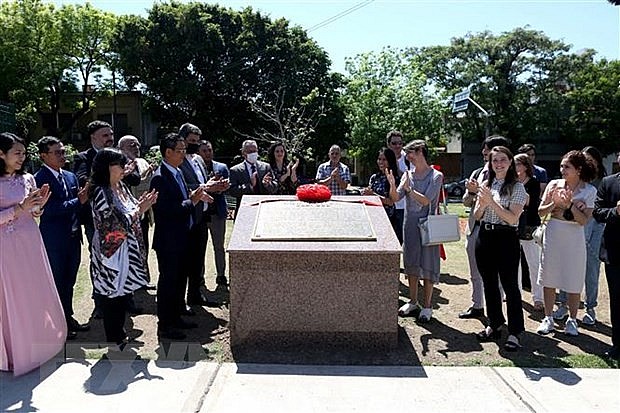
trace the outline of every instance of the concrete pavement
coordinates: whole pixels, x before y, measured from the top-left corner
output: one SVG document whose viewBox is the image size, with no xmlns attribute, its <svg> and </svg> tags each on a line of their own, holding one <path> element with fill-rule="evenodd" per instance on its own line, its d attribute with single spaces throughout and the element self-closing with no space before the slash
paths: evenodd
<svg viewBox="0 0 620 413">
<path fill-rule="evenodd" d="M 77 412 L 192 412 L 211 413 L 248 411 L 257 412 L 399 412 L 403 411 L 436 412 L 620 412 L 620 369 L 534 369 L 530 368 L 382 366 L 315 366 L 156 361 L 106 359 L 61 362 L 52 360 L 39 370 L 17 378 L 8 373 L 0 373 L 0 411 Z"/>
</svg>

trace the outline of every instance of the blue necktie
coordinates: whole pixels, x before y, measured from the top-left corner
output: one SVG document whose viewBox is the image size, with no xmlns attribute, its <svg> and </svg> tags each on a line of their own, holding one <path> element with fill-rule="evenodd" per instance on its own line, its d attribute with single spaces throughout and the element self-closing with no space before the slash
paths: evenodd
<svg viewBox="0 0 620 413">
<path fill-rule="evenodd" d="M 63 189 L 64 194 L 67 198 L 69 196 L 68 189 L 68 188 L 64 179 L 64 177 L 62 171 L 60 171 L 58 175 L 58 180 Z"/>
<path fill-rule="evenodd" d="M 189 198 L 188 194 L 187 189 L 184 182 L 180 171 L 177 171 L 175 175 L 175 177 L 185 199 Z"/>
<path fill-rule="evenodd" d="M 178 169 L 175 175 L 175 177 L 179 185 L 183 195 L 184 199 L 188 199 L 189 197 L 188 192 L 183 179 L 180 171 Z M 190 229 L 193 225 L 193 218 L 190 213 L 189 222 Z"/>
</svg>

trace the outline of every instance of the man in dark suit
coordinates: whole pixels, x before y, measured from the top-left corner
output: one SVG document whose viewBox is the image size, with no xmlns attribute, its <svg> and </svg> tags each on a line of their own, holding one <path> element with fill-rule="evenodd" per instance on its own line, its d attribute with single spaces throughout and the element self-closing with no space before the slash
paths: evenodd
<svg viewBox="0 0 620 413">
<path fill-rule="evenodd" d="M 235 218 L 241 202 L 242 196 L 246 194 L 275 194 L 277 190 L 277 184 L 274 180 L 272 171 L 269 164 L 258 160 L 258 147 L 256 141 L 252 140 L 245 140 L 242 145 L 241 151 L 244 161 L 230 169 L 230 183 L 229 194 L 237 199 L 237 206 L 235 212 Z"/>
<path fill-rule="evenodd" d="M 620 360 L 620 173 L 604 177 L 598 191 L 593 216 L 597 221 L 606 224 L 601 245 L 600 258 L 605 264 L 605 270 L 608 286 L 610 302 L 610 315 L 612 327 L 612 347 L 605 352 L 603 356 Z M 620 165 L 620 152 L 617 152 L 617 160 Z"/>
<path fill-rule="evenodd" d="M 79 220 L 79 208 L 87 201 L 88 195 L 85 188 L 79 188 L 77 177 L 72 172 L 62 169 L 66 163 L 64 146 L 60 140 L 54 137 L 46 136 L 37 141 L 38 151 L 43 163 L 41 167 L 34 176 L 38 187 L 48 183 L 50 190 L 50 197 L 40 219 L 39 227 L 46 249 L 58 293 L 66 318 L 68 329 L 68 338 L 73 339 L 77 336 L 77 332 L 89 330 L 89 324 L 81 324 L 75 320 L 72 305 L 73 293 L 81 258 L 81 247 L 82 235 Z"/>
<path fill-rule="evenodd" d="M 187 286 L 187 305 L 216 306 L 215 302 L 209 300 L 207 296 L 207 290 L 204 277 L 205 258 L 208 239 L 208 224 L 211 216 L 207 214 L 209 204 L 201 201 L 196 206 L 193 218 L 193 224 L 190 229 L 188 247 L 188 256 L 192 258 L 188 261 Z M 201 187 L 207 192 L 212 191 L 217 182 L 213 182 L 208 176 L 205 163 L 197 153 L 199 148 L 199 143 L 202 132 L 198 127 L 190 123 L 185 123 L 180 127 L 179 134 L 185 141 L 186 147 L 186 154 L 182 163 L 179 167 L 190 190 L 194 190 Z"/>
<path fill-rule="evenodd" d="M 224 194 L 228 187 L 229 171 L 227 165 L 213 160 L 213 148 L 211 143 L 204 140 L 200 142 L 199 153 L 205 163 L 207 172 L 209 179 L 214 179 L 225 184 L 217 191 L 209 193 L 214 198 L 214 202 L 210 204 L 207 213 L 210 219 L 207 225 L 210 233 L 214 252 L 216 273 L 216 284 L 220 287 L 227 288 L 228 282 L 225 274 L 226 266 L 225 248 L 224 248 L 226 229 L 226 222 L 228 214 L 228 208 Z"/>
<path fill-rule="evenodd" d="M 157 255 L 159 275 L 157 295 L 158 337 L 176 340 L 185 339 L 185 334 L 178 329 L 197 327 L 195 323 L 185 322 L 180 315 L 185 308 L 184 296 L 186 275 L 188 271 L 188 264 L 193 257 L 188 256 L 189 250 L 188 246 L 190 230 L 192 227 L 196 209 L 198 204 L 212 199 L 201 186 L 190 191 L 183 178 L 183 174 L 179 168 L 185 158 L 186 148 L 184 140 L 177 133 L 170 133 L 159 143 L 163 161 L 152 177 L 150 188 L 158 191 L 158 201 L 153 207 L 155 224 L 153 236 L 153 248 Z"/>
</svg>

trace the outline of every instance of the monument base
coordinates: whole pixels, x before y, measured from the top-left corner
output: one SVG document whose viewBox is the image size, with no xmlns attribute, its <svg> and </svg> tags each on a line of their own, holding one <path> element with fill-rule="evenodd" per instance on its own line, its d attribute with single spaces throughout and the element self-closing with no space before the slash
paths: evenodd
<svg viewBox="0 0 620 413">
<path fill-rule="evenodd" d="M 271 241 L 255 241 L 252 236 L 259 207 L 257 201 L 264 199 L 292 199 L 287 197 L 244 196 L 235 224 L 229 247 L 230 299 L 230 330 L 232 347 L 259 345 L 270 342 L 271 347 L 323 344 L 364 348 L 393 348 L 397 346 L 397 320 L 400 247 L 382 206 L 364 206 L 377 238 L 373 240 L 339 241 L 301 241 L 293 240 Z M 340 197 L 348 201 L 359 199 L 378 201 L 376 197 Z"/>
</svg>

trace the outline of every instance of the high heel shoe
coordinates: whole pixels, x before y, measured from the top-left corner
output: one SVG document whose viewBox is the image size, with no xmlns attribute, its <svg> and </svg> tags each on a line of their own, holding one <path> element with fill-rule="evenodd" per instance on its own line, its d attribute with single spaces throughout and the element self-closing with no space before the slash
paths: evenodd
<svg viewBox="0 0 620 413">
<path fill-rule="evenodd" d="M 494 330 L 489 326 L 488 325 L 485 329 L 475 335 L 480 342 L 488 342 L 498 340 L 501 336 L 501 329 L 499 328 Z"/>
</svg>

